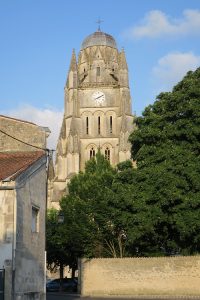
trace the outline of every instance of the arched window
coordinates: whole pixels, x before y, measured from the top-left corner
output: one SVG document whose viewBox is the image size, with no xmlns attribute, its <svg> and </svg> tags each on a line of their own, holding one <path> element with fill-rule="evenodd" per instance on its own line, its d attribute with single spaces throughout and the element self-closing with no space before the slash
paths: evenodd
<svg viewBox="0 0 200 300">
<path fill-rule="evenodd" d="M 110 160 L 110 149 L 107 147 L 105 150 L 105 157 L 109 162 Z"/>
<path fill-rule="evenodd" d="M 89 132 L 89 119 L 90 118 L 86 117 L 86 133 L 88 136 Z"/>
<path fill-rule="evenodd" d="M 109 129 L 111 134 L 113 131 L 113 120 L 111 115 L 110 117 L 110 124 Z"/>
<path fill-rule="evenodd" d="M 90 150 L 90 158 L 91 160 L 94 156 L 95 158 L 95 149 L 92 147 Z"/>
<path fill-rule="evenodd" d="M 98 132 L 99 136 L 101 132 L 101 123 L 100 116 L 98 116 Z"/>
</svg>

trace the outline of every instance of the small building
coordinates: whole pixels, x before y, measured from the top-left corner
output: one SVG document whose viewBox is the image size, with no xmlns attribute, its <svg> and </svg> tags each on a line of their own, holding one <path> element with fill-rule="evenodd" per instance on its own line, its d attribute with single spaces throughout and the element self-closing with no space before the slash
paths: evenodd
<svg viewBox="0 0 200 300">
<path fill-rule="evenodd" d="M 45 225 L 46 203 L 46 155 L 44 151 L 20 151 L 16 152 L 0 152 L 0 269 L 5 269 L 5 289 L 4 287 L 5 300 L 16 299 L 45 299 L 45 240 Z"/>
<path fill-rule="evenodd" d="M 0 115 L 0 276 L 3 269 L 5 272 L 4 300 L 35 299 L 45 299 L 46 262 L 45 257 L 45 226 L 47 191 L 47 166 L 46 143 L 47 138 L 50 132 L 48 128 L 39 126 L 31 122 Z"/>
</svg>

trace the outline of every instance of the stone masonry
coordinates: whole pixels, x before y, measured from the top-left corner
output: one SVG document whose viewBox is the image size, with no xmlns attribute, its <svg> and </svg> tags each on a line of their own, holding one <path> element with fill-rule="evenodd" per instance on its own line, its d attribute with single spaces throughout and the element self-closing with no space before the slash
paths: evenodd
<svg viewBox="0 0 200 300">
<path fill-rule="evenodd" d="M 49 186 L 49 207 L 53 206 L 58 208 L 58 202 L 63 194 L 66 193 L 66 186 L 72 176 L 80 171 L 84 170 L 86 161 L 94 157 L 99 148 L 101 152 L 110 162 L 114 166 L 118 163 L 130 158 L 130 145 L 128 141 L 128 137 L 133 129 L 133 117 L 131 111 L 131 100 L 128 75 L 128 68 L 124 50 L 119 51 L 114 38 L 110 35 L 100 31 L 97 31 L 84 39 L 77 60 L 73 50 L 68 76 L 64 90 L 65 98 L 65 107 L 62 125 L 56 151 L 55 177 Z"/>
<path fill-rule="evenodd" d="M 200 256 L 196 256 L 184 257 L 178 256 L 176 257 L 166 257 L 144 258 L 127 258 L 117 259 L 113 258 L 101 259 L 84 259 L 80 261 L 79 272 L 81 288 L 80 292 L 82 296 L 112 296 L 116 295 L 121 296 L 130 296 L 135 297 L 139 296 L 152 297 L 158 299 L 164 297 L 168 299 L 172 297 L 185 297 L 186 300 L 198 296 L 200 300 Z"/>
</svg>

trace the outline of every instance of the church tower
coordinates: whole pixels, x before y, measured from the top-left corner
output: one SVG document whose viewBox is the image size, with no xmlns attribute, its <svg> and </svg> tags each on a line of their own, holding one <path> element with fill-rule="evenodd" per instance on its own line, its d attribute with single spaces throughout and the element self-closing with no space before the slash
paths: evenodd
<svg viewBox="0 0 200 300">
<path fill-rule="evenodd" d="M 131 113 L 131 101 L 128 74 L 128 69 L 124 49 L 120 52 L 117 48 L 114 38 L 110 35 L 98 30 L 84 39 L 77 59 L 73 49 L 70 66 L 66 83 L 64 90 L 65 102 L 65 110 L 56 152 L 55 177 L 53 181 L 50 197 L 51 203 L 48 204 L 55 207 L 61 197 L 66 191 L 67 184 L 72 176 L 80 171 L 84 170 L 85 162 L 93 157 L 97 154 L 98 147 L 105 157 L 114 166 L 120 162 L 130 158 L 130 145 L 128 141 L 128 137 L 133 129 L 133 117 Z"/>
</svg>

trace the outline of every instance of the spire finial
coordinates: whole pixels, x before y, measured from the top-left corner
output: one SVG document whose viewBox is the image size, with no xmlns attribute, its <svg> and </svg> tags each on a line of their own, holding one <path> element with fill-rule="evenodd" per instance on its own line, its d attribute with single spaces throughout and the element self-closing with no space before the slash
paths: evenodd
<svg viewBox="0 0 200 300">
<path fill-rule="evenodd" d="M 101 31 L 100 24 L 104 21 L 99 18 L 101 17 L 99 17 L 96 23 L 98 24 L 98 31 Z"/>
</svg>

